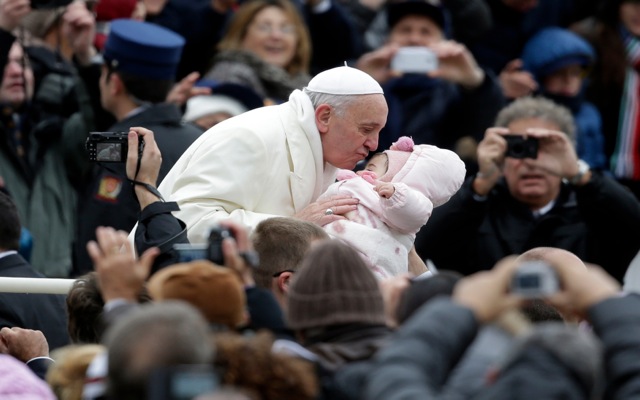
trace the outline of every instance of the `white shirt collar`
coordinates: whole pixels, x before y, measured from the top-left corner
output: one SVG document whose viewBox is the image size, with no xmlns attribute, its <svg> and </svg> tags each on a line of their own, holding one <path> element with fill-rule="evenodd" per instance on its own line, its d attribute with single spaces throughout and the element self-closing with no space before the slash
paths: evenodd
<svg viewBox="0 0 640 400">
<path fill-rule="evenodd" d="M 555 200 L 552 200 L 551 202 L 539 209 L 535 211 L 533 211 L 533 215 L 535 218 L 539 218 L 547 213 L 552 209 L 555 204 Z"/>
<path fill-rule="evenodd" d="M 10 255 L 17 254 L 17 251 L 13 250 L 9 250 L 9 251 L 0 252 L 0 259 Z"/>
</svg>

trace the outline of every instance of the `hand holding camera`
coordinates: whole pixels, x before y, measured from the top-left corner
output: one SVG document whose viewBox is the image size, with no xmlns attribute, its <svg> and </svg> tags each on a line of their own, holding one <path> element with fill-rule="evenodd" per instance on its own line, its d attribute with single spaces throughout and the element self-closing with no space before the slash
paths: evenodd
<svg viewBox="0 0 640 400">
<path fill-rule="evenodd" d="M 511 256 L 503 259 L 496 264 L 492 270 L 479 272 L 464 278 L 459 281 L 454 289 L 453 300 L 471 310 L 479 322 L 484 323 L 489 322 L 494 320 L 505 311 L 519 306 L 524 299 L 511 293 L 509 289 L 512 276 L 518 265 L 515 257 Z"/>
<path fill-rule="evenodd" d="M 527 299 L 541 298 L 560 310 L 565 315 L 577 315 L 583 318 L 590 307 L 609 298 L 617 296 L 620 290 L 618 282 L 599 267 L 595 266 L 586 267 L 579 258 L 565 250 L 550 248 L 538 248 L 517 257 L 509 256 L 498 262 L 492 270 L 479 272 L 464 278 L 456 285 L 453 296 L 454 301 L 472 310 L 480 323 L 488 322 L 493 320 L 505 311 L 520 305 Z M 527 253 L 537 251 L 536 258 L 527 257 Z"/>
<path fill-rule="evenodd" d="M 90 132 L 85 144 L 86 149 L 89 155 L 89 161 L 107 163 L 122 163 L 127 160 L 129 148 L 128 132 Z M 137 146 L 133 147 L 137 150 L 138 157 L 141 157 L 144 147 L 144 140 L 137 141 Z"/>
<path fill-rule="evenodd" d="M 257 268 L 259 264 L 259 259 L 257 254 L 254 250 L 248 236 L 248 232 L 246 228 L 239 224 L 229 220 L 225 220 L 211 227 L 207 236 L 207 243 L 203 244 L 175 244 L 174 247 L 179 256 L 179 262 L 188 262 L 199 259 L 206 259 L 220 266 L 224 266 L 232 269 L 238 276 L 245 286 L 254 286 L 255 284 L 252 273 L 252 268 Z"/>
<path fill-rule="evenodd" d="M 538 158 L 535 163 L 536 166 L 553 175 L 564 178 L 570 178 L 575 176 L 578 172 L 578 158 L 574 147 L 566 133 L 540 128 L 531 128 L 526 130 L 527 136 L 538 140 L 539 144 L 538 149 Z"/>
<path fill-rule="evenodd" d="M 547 298 L 559 292 L 560 288 L 560 284 L 559 279 L 553 267 L 547 263 L 542 261 L 529 261 L 520 263 L 516 269 L 511 279 L 510 292 L 524 298 Z"/>
</svg>

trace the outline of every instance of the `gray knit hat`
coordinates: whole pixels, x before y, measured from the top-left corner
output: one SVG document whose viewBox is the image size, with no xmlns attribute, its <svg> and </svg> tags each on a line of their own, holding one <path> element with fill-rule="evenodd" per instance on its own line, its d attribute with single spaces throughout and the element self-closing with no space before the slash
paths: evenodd
<svg viewBox="0 0 640 400">
<path fill-rule="evenodd" d="M 303 260 L 300 269 L 296 272 L 288 294 L 287 320 L 290 328 L 297 330 L 325 327 L 333 325 L 352 323 L 385 324 L 383 299 L 375 277 L 357 252 L 346 244 L 336 240 L 327 240 L 311 248 Z"/>
<path fill-rule="evenodd" d="M 21 24 L 34 38 L 43 39 L 45 36 L 54 25 L 62 16 L 65 12 L 66 6 L 60 7 L 33 10 L 23 18 Z"/>
</svg>

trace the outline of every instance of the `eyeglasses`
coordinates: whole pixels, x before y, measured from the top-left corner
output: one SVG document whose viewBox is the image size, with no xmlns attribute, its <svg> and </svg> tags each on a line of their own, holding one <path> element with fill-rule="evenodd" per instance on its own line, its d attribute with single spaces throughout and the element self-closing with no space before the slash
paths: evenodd
<svg viewBox="0 0 640 400">
<path fill-rule="evenodd" d="M 277 27 L 270 24 L 264 23 L 260 23 L 252 25 L 255 30 L 259 33 L 265 35 L 271 35 L 276 31 L 283 35 L 288 36 L 294 36 L 296 33 L 295 26 L 291 24 L 282 25 Z"/>
<path fill-rule="evenodd" d="M 275 278 L 279 277 L 282 274 L 286 272 L 292 273 L 296 272 L 292 270 L 284 270 L 282 271 L 276 272 L 276 273 L 272 275 Z"/>
</svg>

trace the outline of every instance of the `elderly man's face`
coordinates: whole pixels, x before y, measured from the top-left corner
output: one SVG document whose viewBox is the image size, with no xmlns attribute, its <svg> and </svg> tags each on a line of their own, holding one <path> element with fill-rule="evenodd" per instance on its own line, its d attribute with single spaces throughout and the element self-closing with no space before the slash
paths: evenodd
<svg viewBox="0 0 640 400">
<path fill-rule="evenodd" d="M 325 129 L 321 129 L 322 144 L 324 161 L 338 168 L 353 169 L 357 163 L 367 157 L 368 153 L 377 149 L 379 134 L 386 123 L 388 110 L 384 96 L 379 94 L 363 96 L 349 105 L 342 116 L 337 116 L 333 108 Z"/>
<path fill-rule="evenodd" d="M 434 21 L 427 17 L 419 15 L 407 15 L 395 24 L 388 37 L 388 42 L 402 47 L 411 46 L 422 46 L 427 47 L 444 40 L 444 35 L 441 29 Z"/>
<path fill-rule="evenodd" d="M 561 185 L 561 178 L 551 174 L 537 166 L 543 165 L 550 155 L 546 154 L 541 150 L 536 160 L 526 160 L 507 157 L 505 159 L 503 173 L 512 196 L 523 203 L 527 204 L 532 210 L 538 209 L 546 205 L 558 196 Z M 529 128 L 539 128 L 560 131 L 560 127 L 553 123 L 548 121 L 535 118 L 524 118 L 526 119 L 515 120 L 507 126 L 511 133 L 523 133 Z"/>
<path fill-rule="evenodd" d="M 33 76 L 33 72 L 30 67 L 26 64 L 22 47 L 16 42 L 11 47 L 6 65 L 4 69 L 2 83 L 0 87 L 0 101 L 11 105 L 17 107 L 21 105 L 32 97 L 34 80 Z"/>
</svg>

